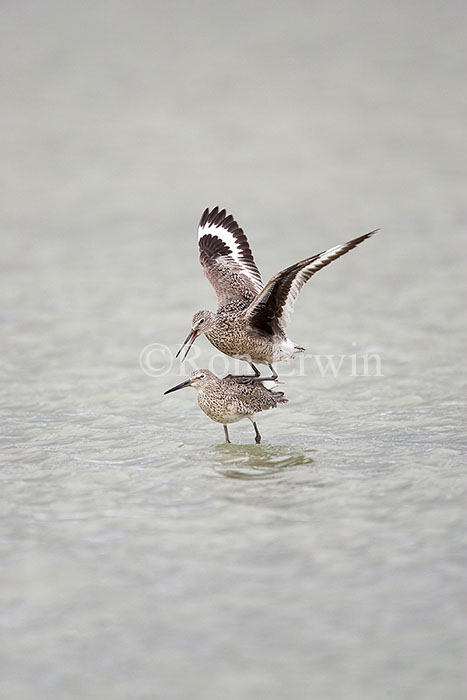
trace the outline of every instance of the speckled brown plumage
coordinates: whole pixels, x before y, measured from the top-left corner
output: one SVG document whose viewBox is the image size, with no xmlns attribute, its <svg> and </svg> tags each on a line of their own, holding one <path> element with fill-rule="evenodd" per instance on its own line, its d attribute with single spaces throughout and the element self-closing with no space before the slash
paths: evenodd
<svg viewBox="0 0 467 700">
<path fill-rule="evenodd" d="M 204 272 L 215 290 L 218 300 L 217 313 L 202 310 L 194 315 L 190 333 L 177 354 L 188 344 L 186 355 L 197 336 L 203 333 L 216 348 L 227 355 L 247 360 L 258 376 L 259 372 L 253 363 L 266 364 L 271 368 L 273 378 L 278 377 L 271 365 L 276 362 L 292 358 L 305 349 L 286 337 L 286 325 L 296 299 L 302 287 L 316 272 L 352 249 L 371 236 L 375 231 L 371 232 L 294 264 L 278 273 L 264 286 L 245 234 L 231 215 L 216 207 L 212 210 L 206 209 L 201 218 L 199 228 L 200 261 Z"/>
<path fill-rule="evenodd" d="M 247 418 L 252 422 L 255 430 L 257 444 L 262 440 L 255 421 L 255 414 L 271 408 L 275 408 L 278 404 L 287 402 L 283 392 L 272 391 L 264 385 L 272 380 L 257 377 L 229 375 L 223 378 L 218 377 L 207 369 L 200 369 L 192 373 L 188 380 L 166 391 L 166 394 L 185 387 L 191 386 L 197 389 L 198 395 L 198 404 L 205 414 L 213 420 L 224 425 L 226 441 L 230 442 L 227 429 L 227 425 Z"/>
</svg>

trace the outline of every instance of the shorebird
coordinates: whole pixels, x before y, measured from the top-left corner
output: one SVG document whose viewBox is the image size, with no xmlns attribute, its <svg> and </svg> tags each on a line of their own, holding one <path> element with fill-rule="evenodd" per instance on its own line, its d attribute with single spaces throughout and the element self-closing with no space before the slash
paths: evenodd
<svg viewBox="0 0 467 700">
<path fill-rule="evenodd" d="M 252 423 L 255 430 L 255 441 L 259 444 L 262 440 L 255 420 L 255 413 L 276 407 L 278 403 L 285 403 L 289 400 L 284 397 L 284 392 L 274 392 L 265 386 L 265 383 L 277 384 L 269 378 L 262 378 L 254 376 L 236 376 L 228 375 L 221 379 L 207 369 L 200 369 L 193 372 L 187 381 L 181 383 L 164 392 L 165 395 L 185 387 L 191 386 L 197 389 L 199 406 L 210 419 L 223 424 L 226 443 L 230 443 L 227 425 L 248 418 Z"/>
<path fill-rule="evenodd" d="M 193 317 L 190 333 L 177 353 L 177 357 L 186 345 L 188 346 L 182 360 L 186 358 L 191 346 L 202 332 L 217 349 L 230 356 L 245 360 L 250 364 L 256 376 L 261 375 L 254 363 L 269 365 L 274 380 L 278 376 L 271 364 L 291 358 L 305 349 L 289 339 L 286 334 L 286 325 L 297 297 L 304 284 L 319 270 L 357 246 L 375 233 L 378 229 L 291 265 L 274 276 L 264 285 L 245 234 L 231 215 L 216 207 L 204 211 L 199 224 L 198 237 L 200 260 L 204 273 L 214 288 L 218 301 L 217 313 L 206 310 L 197 312 Z"/>
</svg>

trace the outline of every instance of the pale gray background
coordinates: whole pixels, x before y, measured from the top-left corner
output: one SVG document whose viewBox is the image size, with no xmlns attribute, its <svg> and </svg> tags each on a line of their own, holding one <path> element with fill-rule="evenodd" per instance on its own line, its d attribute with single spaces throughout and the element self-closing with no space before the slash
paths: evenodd
<svg viewBox="0 0 467 700">
<path fill-rule="evenodd" d="M 466 495 L 464 423 L 466 194 L 465 3 L 459 2 L 61 2 L 0 2 L 0 130 L 1 487 L 0 505 L 1 695 L 9 700 L 128 699 L 460 700 L 466 696 Z M 143 373 L 137 360 L 145 345 L 162 342 L 174 350 L 187 334 L 193 311 L 215 307 L 215 298 L 196 261 L 196 224 L 205 205 L 228 207 L 246 231 L 266 279 L 283 266 L 379 226 L 381 233 L 315 277 L 301 294 L 290 329 L 291 338 L 315 354 L 379 353 L 383 377 L 321 376 L 311 358 L 302 377 L 296 363 L 282 368 L 290 403 L 258 418 L 265 445 L 255 446 L 250 424 L 232 426 L 233 446 L 222 445 L 222 429 L 199 412 L 193 391 L 161 396 L 186 371 L 176 362 L 158 379 Z M 212 362 L 215 350 L 200 338 L 198 366 Z"/>
</svg>

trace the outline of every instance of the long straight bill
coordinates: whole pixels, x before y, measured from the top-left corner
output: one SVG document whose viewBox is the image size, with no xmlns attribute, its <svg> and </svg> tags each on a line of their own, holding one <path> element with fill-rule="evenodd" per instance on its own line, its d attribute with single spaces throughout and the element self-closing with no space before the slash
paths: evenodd
<svg viewBox="0 0 467 700">
<path fill-rule="evenodd" d="M 199 332 L 191 330 L 189 334 L 180 348 L 176 354 L 176 357 L 178 357 L 182 351 L 184 347 L 188 344 L 188 347 L 184 355 L 181 360 L 183 362 L 186 358 L 189 351 L 192 345 L 196 339 L 198 335 L 198 333 Z"/>
<path fill-rule="evenodd" d="M 164 395 L 168 394 L 175 391 L 191 385 L 191 380 L 187 380 L 187 381 L 181 383 L 171 388 L 164 392 Z"/>
</svg>

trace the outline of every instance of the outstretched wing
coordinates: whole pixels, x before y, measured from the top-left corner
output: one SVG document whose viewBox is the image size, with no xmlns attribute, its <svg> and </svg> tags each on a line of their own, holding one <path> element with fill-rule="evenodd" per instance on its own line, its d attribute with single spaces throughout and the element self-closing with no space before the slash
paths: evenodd
<svg viewBox="0 0 467 700">
<path fill-rule="evenodd" d="M 346 253 L 374 234 L 378 229 L 371 232 L 292 265 L 274 276 L 252 302 L 247 310 L 247 319 L 251 328 L 263 334 L 270 335 L 284 332 L 287 323 L 297 297 L 304 284 L 319 270 Z"/>
<path fill-rule="evenodd" d="M 216 207 L 210 211 L 207 207 L 202 216 L 199 224 L 198 239 L 200 254 L 200 260 L 204 273 L 213 286 L 218 299 L 219 308 L 233 302 L 242 302 L 245 307 L 259 294 L 263 287 L 261 276 L 255 262 L 245 234 L 231 215 L 227 215 L 225 209 L 220 210 Z"/>
</svg>

